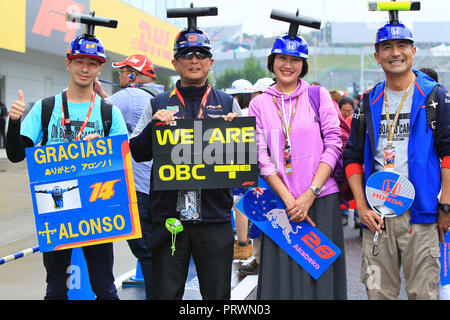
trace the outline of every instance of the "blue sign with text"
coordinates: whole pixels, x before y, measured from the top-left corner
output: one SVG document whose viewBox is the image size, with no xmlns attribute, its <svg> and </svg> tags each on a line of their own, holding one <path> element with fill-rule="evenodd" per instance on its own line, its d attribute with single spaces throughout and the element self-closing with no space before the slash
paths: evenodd
<svg viewBox="0 0 450 320">
<path fill-rule="evenodd" d="M 266 182 L 260 178 L 259 181 L 259 187 L 251 188 L 241 199 L 235 206 L 244 214 L 262 231 L 283 249 L 291 257 L 315 279 L 319 278 L 337 258 L 341 254 L 341 250 L 316 228 L 312 227 L 308 222 L 304 221 L 297 223 L 291 222 L 285 210 L 286 207 L 281 199 L 274 193 Z"/>
</svg>

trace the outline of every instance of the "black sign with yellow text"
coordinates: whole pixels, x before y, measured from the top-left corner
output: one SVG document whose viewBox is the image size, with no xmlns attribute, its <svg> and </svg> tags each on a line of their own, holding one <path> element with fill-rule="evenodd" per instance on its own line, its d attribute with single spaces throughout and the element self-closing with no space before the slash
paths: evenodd
<svg viewBox="0 0 450 320">
<path fill-rule="evenodd" d="M 155 190 L 185 190 L 248 187 L 257 187 L 258 177 L 255 117 L 241 117 L 228 122 L 220 118 L 192 119 L 177 119 L 167 126 L 164 122 L 153 121 L 152 141 L 153 145 L 153 155 L 152 182 Z"/>
</svg>

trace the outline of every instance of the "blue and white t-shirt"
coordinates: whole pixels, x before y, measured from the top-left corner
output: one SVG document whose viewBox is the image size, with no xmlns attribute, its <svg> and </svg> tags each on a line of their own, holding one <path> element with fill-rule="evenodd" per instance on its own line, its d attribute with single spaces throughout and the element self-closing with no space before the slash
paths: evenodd
<svg viewBox="0 0 450 320">
<path fill-rule="evenodd" d="M 34 105 L 21 124 L 21 135 L 26 136 L 32 140 L 36 146 L 43 138 L 41 117 L 42 111 L 42 100 L 38 100 Z M 55 96 L 55 103 L 48 127 L 48 140 L 47 144 L 52 144 L 68 142 L 68 139 L 64 140 L 64 128 L 61 123 L 62 97 L 61 92 Z M 101 100 L 100 96 L 96 95 L 93 109 L 80 139 L 81 140 L 87 135 L 96 133 L 103 137 L 104 132 L 101 114 Z M 71 121 L 71 129 L 76 135 L 83 124 L 91 103 L 90 101 L 85 103 L 74 103 L 68 102 L 68 108 Z M 127 128 L 121 112 L 117 107 L 113 106 L 112 111 L 112 123 L 109 136 L 127 134 Z"/>
</svg>

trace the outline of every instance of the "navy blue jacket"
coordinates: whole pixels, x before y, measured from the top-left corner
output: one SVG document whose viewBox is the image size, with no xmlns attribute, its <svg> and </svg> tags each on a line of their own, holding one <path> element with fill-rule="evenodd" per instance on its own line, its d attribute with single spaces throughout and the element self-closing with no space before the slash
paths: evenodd
<svg viewBox="0 0 450 320">
<path fill-rule="evenodd" d="M 412 103 L 410 125 L 410 135 L 408 147 L 408 169 L 409 179 L 415 187 L 416 196 L 411 208 L 411 223 L 432 223 L 437 222 L 438 204 L 438 195 L 441 189 L 441 168 L 439 158 L 450 157 L 450 97 L 445 87 L 439 84 L 435 96 L 439 111 L 437 120 L 436 141 L 433 135 L 433 131 L 427 127 L 427 114 L 425 104 L 426 99 L 436 84 L 433 80 L 423 73 L 416 70 L 412 70 L 417 76 Z M 379 138 L 385 80 L 372 89 L 369 96 L 370 106 L 364 106 L 366 129 L 364 151 L 360 146 L 360 130 L 359 109 L 362 101 L 358 104 L 353 117 L 350 136 L 344 151 L 344 166 L 355 164 L 365 165 L 364 186 L 374 169 L 374 157 Z"/>
</svg>

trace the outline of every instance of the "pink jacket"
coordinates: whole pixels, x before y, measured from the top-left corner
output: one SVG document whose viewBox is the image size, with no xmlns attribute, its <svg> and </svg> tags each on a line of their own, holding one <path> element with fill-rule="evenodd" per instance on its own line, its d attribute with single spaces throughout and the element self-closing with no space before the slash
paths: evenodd
<svg viewBox="0 0 450 320">
<path fill-rule="evenodd" d="M 275 85 L 270 87 L 250 102 L 249 109 L 249 116 L 256 116 L 258 163 L 261 175 L 265 177 L 277 172 L 295 199 L 308 189 L 314 177 L 320 162 L 324 162 L 333 169 L 342 152 L 341 134 L 338 116 L 328 91 L 322 87 L 320 91 L 320 99 L 321 105 L 319 111 L 323 141 L 321 135 L 319 123 L 314 120 L 315 114 L 310 104 L 308 94 L 308 84 L 301 80 L 296 89 L 289 95 L 283 94 L 276 89 Z M 286 140 L 282 127 L 282 120 L 273 99 L 273 95 L 277 98 L 278 106 L 284 109 L 288 118 L 290 109 L 294 109 L 297 98 L 299 99 L 296 112 L 292 121 L 292 129 L 290 134 L 292 158 L 292 166 L 293 172 L 290 176 L 285 174 L 283 152 Z M 333 177 L 330 177 L 324 186 L 321 196 L 339 192 L 339 188 Z"/>
</svg>

